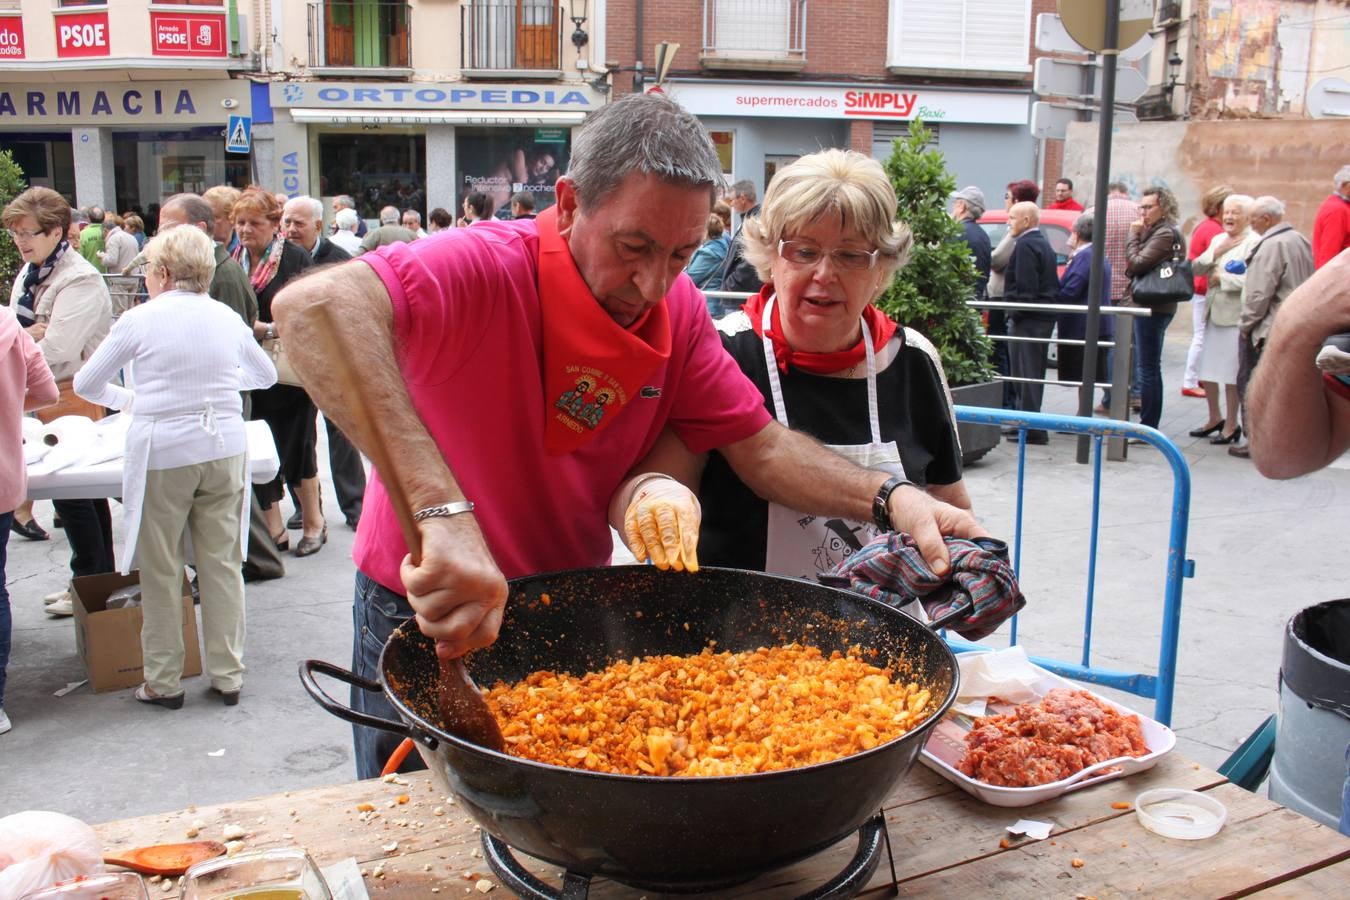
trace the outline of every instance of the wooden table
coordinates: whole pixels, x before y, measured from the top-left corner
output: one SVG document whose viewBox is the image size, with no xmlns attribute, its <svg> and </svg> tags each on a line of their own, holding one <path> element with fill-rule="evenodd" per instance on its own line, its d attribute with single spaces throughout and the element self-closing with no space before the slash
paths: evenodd
<svg viewBox="0 0 1350 900">
<path fill-rule="evenodd" d="M 1018 810 L 993 807 L 976 800 L 919 764 L 888 799 L 885 810 L 902 896 L 963 897 L 1232 897 L 1344 897 L 1350 884 L 1350 838 L 1225 781 L 1223 777 L 1172 752 L 1148 772 L 1074 792 L 1054 801 Z M 437 792 L 426 772 L 400 777 L 402 784 L 373 780 L 107 823 L 96 827 L 108 849 L 184 840 L 193 821 L 203 822 L 200 837 L 220 840 L 227 823 L 246 829 L 245 848 L 303 845 L 322 866 L 350 857 L 358 859 L 371 897 L 479 896 L 474 884 L 486 877 L 495 887 L 487 896 L 509 896 L 484 862 L 477 828 L 456 805 Z M 1193 842 L 1165 839 L 1142 829 L 1132 811 L 1112 807 L 1154 786 L 1208 791 L 1228 807 L 1228 823 L 1215 839 Z M 814 888 L 837 872 L 854 852 L 851 839 L 804 862 L 764 877 L 720 896 L 792 897 Z M 1004 849 L 1005 828 L 1021 817 L 1055 823 L 1049 840 L 1018 840 Z M 597 879 L 590 896 L 634 898 L 649 895 Z M 885 897 L 891 875 L 885 857 L 865 896 Z M 530 868 L 552 885 L 561 885 L 557 867 L 540 863 Z"/>
</svg>

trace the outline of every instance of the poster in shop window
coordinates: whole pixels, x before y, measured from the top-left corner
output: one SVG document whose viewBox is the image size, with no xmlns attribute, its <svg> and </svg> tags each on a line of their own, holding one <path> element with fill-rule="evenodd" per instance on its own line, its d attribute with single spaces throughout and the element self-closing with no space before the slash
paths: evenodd
<svg viewBox="0 0 1350 900">
<path fill-rule="evenodd" d="M 456 147 L 458 196 L 455 202 L 461 205 L 468 195 L 475 192 L 485 192 L 492 202 L 492 214 L 499 218 L 510 218 L 510 200 L 513 194 L 524 191 L 534 195 L 536 213 L 554 204 L 556 200 L 554 187 L 557 180 L 566 170 L 569 156 L 568 129 L 505 128 L 475 133 L 466 129 L 459 131 Z"/>
</svg>

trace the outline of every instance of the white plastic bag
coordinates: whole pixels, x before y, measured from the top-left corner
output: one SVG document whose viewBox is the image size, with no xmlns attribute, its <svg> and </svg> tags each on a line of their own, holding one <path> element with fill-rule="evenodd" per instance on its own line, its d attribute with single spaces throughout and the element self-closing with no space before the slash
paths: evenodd
<svg viewBox="0 0 1350 900">
<path fill-rule="evenodd" d="M 101 843 L 90 826 L 74 818 L 50 811 L 26 811 L 0 818 L 0 900 L 16 900 L 28 893 L 76 876 L 104 872 Z"/>
</svg>

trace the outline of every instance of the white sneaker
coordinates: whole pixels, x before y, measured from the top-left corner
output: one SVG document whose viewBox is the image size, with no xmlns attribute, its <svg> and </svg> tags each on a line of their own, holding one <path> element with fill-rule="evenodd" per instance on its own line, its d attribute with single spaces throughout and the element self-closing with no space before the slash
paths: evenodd
<svg viewBox="0 0 1350 900">
<path fill-rule="evenodd" d="M 66 617 L 73 616 L 73 604 L 71 598 L 67 595 L 64 599 L 48 604 L 45 608 L 45 612 L 52 617 Z"/>
<path fill-rule="evenodd" d="M 62 600 L 68 600 L 70 596 L 68 589 L 63 589 L 44 596 L 43 601 L 44 605 L 50 605 Z"/>
<path fill-rule="evenodd" d="M 5 712 L 3 708 L 0 708 L 0 734 L 4 734 L 12 729 L 12 725 L 11 721 Z"/>
</svg>

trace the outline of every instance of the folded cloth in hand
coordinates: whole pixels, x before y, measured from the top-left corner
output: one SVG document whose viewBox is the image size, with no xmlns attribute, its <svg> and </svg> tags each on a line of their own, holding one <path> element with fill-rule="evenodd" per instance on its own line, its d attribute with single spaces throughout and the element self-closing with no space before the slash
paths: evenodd
<svg viewBox="0 0 1350 900">
<path fill-rule="evenodd" d="M 899 608 L 918 598 L 930 620 L 936 620 L 970 602 L 972 611 L 949 626 L 968 640 L 977 640 L 994 632 L 1000 624 L 1020 610 L 1026 603 L 1009 562 L 1006 542 L 989 538 L 965 539 L 945 538 L 952 568 L 944 579 L 930 569 L 912 537 L 903 533 L 890 533 L 877 537 L 822 578 L 823 582 L 846 585 L 854 591 Z"/>
</svg>

